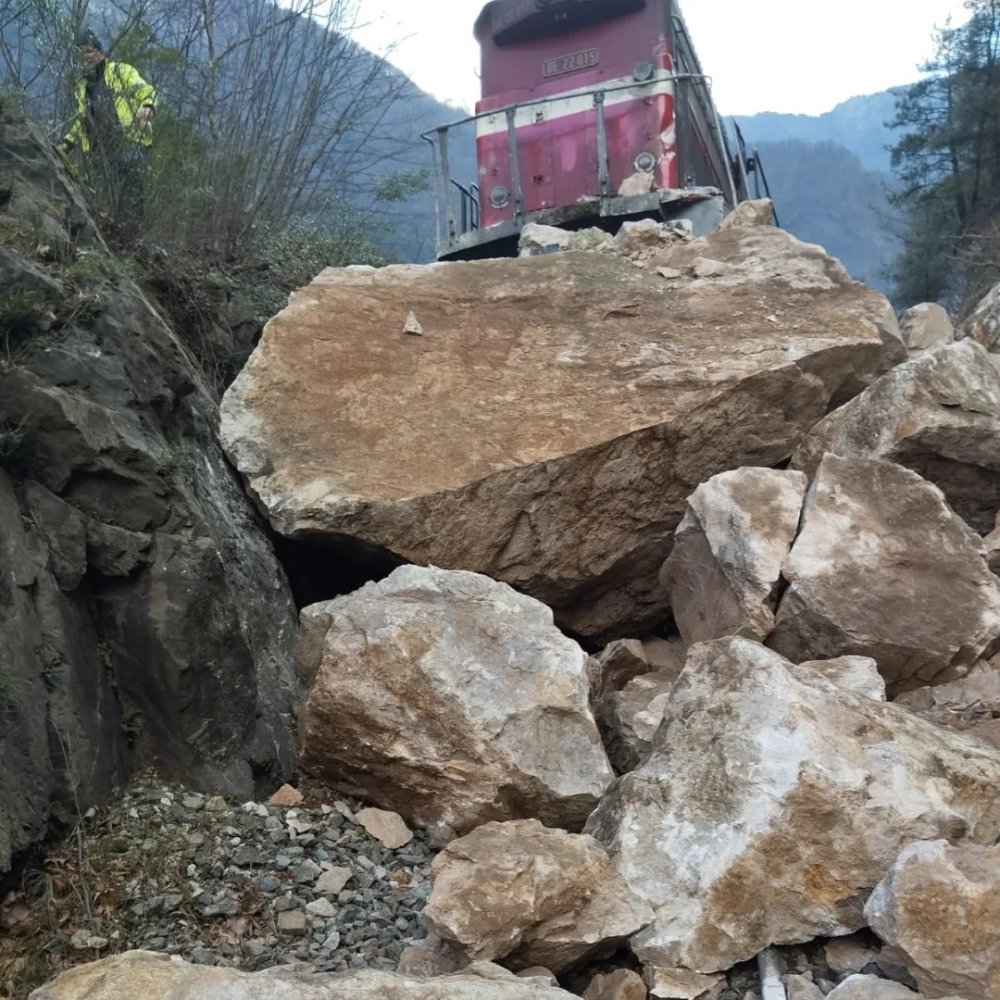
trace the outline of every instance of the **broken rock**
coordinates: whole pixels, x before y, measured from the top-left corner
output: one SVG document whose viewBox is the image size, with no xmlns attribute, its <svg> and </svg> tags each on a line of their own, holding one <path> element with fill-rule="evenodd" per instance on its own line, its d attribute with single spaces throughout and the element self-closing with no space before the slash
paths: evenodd
<svg viewBox="0 0 1000 1000">
<path fill-rule="evenodd" d="M 503 960 L 514 969 L 542 965 L 558 974 L 586 960 L 608 956 L 653 917 L 648 907 L 626 890 L 603 847 L 590 837 L 548 829 L 534 819 L 505 823 L 489 823 L 449 845 L 433 862 L 433 890 L 423 917 L 432 932 L 470 960 Z"/>
<path fill-rule="evenodd" d="M 879 457 L 908 467 L 941 489 L 954 510 L 981 535 L 992 530 L 1000 503 L 1000 364 L 977 343 L 967 340 L 932 349 L 892 370 L 851 401 L 833 411 L 811 431 L 793 457 L 793 466 L 812 475 L 826 451 L 845 456 Z"/>
<path fill-rule="evenodd" d="M 413 833 L 397 813 L 367 807 L 356 814 L 356 821 L 362 825 L 367 832 L 389 850 L 396 850 L 408 844 L 413 839 Z"/>
<path fill-rule="evenodd" d="M 915 838 L 940 836 L 991 845 L 1000 834 L 1000 753 L 922 721 L 903 709 L 847 691 L 814 672 L 798 669 L 773 651 L 741 637 L 695 644 L 668 702 L 664 719 L 644 764 L 615 783 L 589 821 L 585 831 L 606 844 L 626 883 L 655 913 L 655 921 L 632 939 L 632 948 L 647 968 L 709 975 L 755 957 L 764 947 L 850 933 L 864 927 L 863 902 L 894 862 L 901 847 Z"/>
<path fill-rule="evenodd" d="M 441 820 L 461 833 L 489 820 L 534 816 L 553 826 L 579 829 L 613 777 L 588 703 L 587 653 L 555 628 L 550 610 L 531 598 L 478 574 L 406 566 L 350 595 L 304 609 L 301 621 L 314 640 L 299 645 L 302 676 L 314 678 L 301 715 L 301 766 L 346 795 L 354 795 L 421 825 Z"/>
<path fill-rule="evenodd" d="M 652 631 L 667 611 L 657 574 L 692 489 L 719 472 L 742 466 L 773 466 L 787 459 L 832 402 L 850 398 L 906 354 L 886 298 L 851 281 L 838 262 L 774 227 L 730 227 L 689 242 L 671 241 L 655 251 L 648 270 L 612 253 L 557 253 L 522 259 L 325 270 L 275 318 L 221 406 L 221 433 L 229 453 L 276 530 L 287 537 L 366 546 L 408 562 L 481 572 L 548 603 L 566 628 L 599 643 Z M 690 273 L 698 260 L 714 260 L 725 272 L 710 278 L 663 281 L 656 267 Z M 434 336 L 402 337 L 399 332 L 401 301 Z"/>
<path fill-rule="evenodd" d="M 663 719 L 665 707 L 679 672 L 668 670 L 643 675 L 632 680 L 622 691 L 609 693 L 598 707 L 597 719 L 609 758 L 617 774 L 627 773 L 637 767 L 650 748 L 653 736 Z"/>
<path fill-rule="evenodd" d="M 627 969 L 619 969 L 612 972 L 599 974 L 593 979 L 583 995 L 584 1000 L 647 1000 L 648 995 L 645 984 L 639 974 Z"/>
<path fill-rule="evenodd" d="M 846 979 L 828 995 L 827 1000 L 925 1000 L 921 996 L 899 983 L 868 975 L 853 975 Z"/>
<path fill-rule="evenodd" d="M 591 681 L 591 701 L 596 704 L 610 693 L 623 690 L 629 682 L 640 676 L 650 673 L 670 674 L 674 677 L 678 676 L 683 668 L 687 648 L 681 639 L 675 637 L 671 639 L 656 638 L 641 640 L 632 639 L 616 640 L 603 649 L 588 665 Z"/>
<path fill-rule="evenodd" d="M 816 671 L 837 685 L 879 701 L 886 701 L 885 682 L 879 673 L 876 661 L 869 657 L 855 656 L 844 656 L 825 660 L 806 661 L 800 664 L 798 669 Z"/>
<path fill-rule="evenodd" d="M 907 309 L 900 321 L 900 330 L 906 344 L 910 351 L 920 351 L 940 344 L 953 342 L 955 335 L 955 330 L 947 311 L 935 303 L 922 303 Z"/>
<path fill-rule="evenodd" d="M 1000 284 L 996 284 L 984 297 L 974 311 L 958 328 L 958 338 L 968 338 L 982 345 L 991 353 L 1000 353 Z"/>
<path fill-rule="evenodd" d="M 294 807 L 300 805 L 303 801 L 304 797 L 301 792 L 289 784 L 285 784 L 272 794 L 268 800 L 269 805 L 284 807 Z"/>
<path fill-rule="evenodd" d="M 920 688 L 903 693 L 896 699 L 896 703 L 934 723 L 974 735 L 979 727 L 1000 717 L 1000 662 L 995 660 L 978 662 L 965 677 L 948 683 Z"/>
<path fill-rule="evenodd" d="M 136 951 L 71 969 L 31 994 L 30 1000 L 137 1000 L 141 998 L 169 998 L 173 1000 L 207 1000 L 208 996 L 228 1000 L 363 1000 L 495 1000 L 572 1000 L 572 994 L 534 981 L 520 980 L 502 968 L 486 965 L 444 977 L 428 979 L 374 971 L 339 974 L 317 973 L 310 967 L 278 967 L 254 974 L 223 968 L 191 965 L 158 953 Z"/>
<path fill-rule="evenodd" d="M 995 1000 L 1000 994 L 1000 846 L 952 845 L 943 840 L 908 845 L 866 903 L 865 916 L 875 933 L 896 951 L 923 993 L 935 997 L 956 994 L 970 1000 Z"/>
<path fill-rule="evenodd" d="M 713 476 L 688 498 L 686 515 L 674 533 L 674 546 L 661 574 L 678 629 L 687 644 L 734 634 L 763 640 L 772 630 L 781 569 L 797 531 L 808 479 L 800 472 L 755 468 L 743 468 Z"/>
<path fill-rule="evenodd" d="M 610 643 L 596 656 L 591 659 L 588 665 L 592 703 L 599 703 L 608 693 L 621 690 L 629 682 L 636 677 L 649 672 L 650 668 L 641 641 L 634 639 L 621 639 Z"/>
<path fill-rule="evenodd" d="M 806 499 L 801 530 L 782 569 L 789 586 L 781 601 L 769 645 L 794 661 L 860 654 L 874 658 L 891 694 L 961 674 L 1000 638 L 1000 580 L 987 569 L 982 541 L 946 504 L 940 491 L 915 473 L 891 462 L 827 454 L 820 464 Z"/>
</svg>

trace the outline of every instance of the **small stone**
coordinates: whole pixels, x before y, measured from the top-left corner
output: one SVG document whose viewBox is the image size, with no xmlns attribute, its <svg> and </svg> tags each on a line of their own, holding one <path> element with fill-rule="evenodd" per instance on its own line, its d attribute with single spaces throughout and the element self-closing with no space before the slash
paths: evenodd
<svg viewBox="0 0 1000 1000">
<path fill-rule="evenodd" d="M 341 940 L 341 934 L 337 931 L 333 931 L 327 936 L 323 942 L 323 948 L 328 951 L 334 951 L 340 946 Z"/>
<path fill-rule="evenodd" d="M 284 911 L 278 914 L 277 921 L 277 926 L 279 933 L 297 937 L 304 937 L 308 931 L 308 924 L 306 914 L 298 909 Z"/>
<path fill-rule="evenodd" d="M 788 975 L 784 978 L 787 1000 L 824 1000 L 824 994 L 812 981 L 800 975 Z"/>
<path fill-rule="evenodd" d="M 880 949 L 868 947 L 855 937 L 832 939 L 825 947 L 824 951 L 827 963 L 832 971 L 840 975 L 861 973 L 865 967 L 879 959 Z"/>
<path fill-rule="evenodd" d="M 367 807 L 356 814 L 356 821 L 363 826 L 368 833 L 390 850 L 395 850 L 408 844 L 413 838 L 413 834 L 401 817 L 396 813 Z"/>
<path fill-rule="evenodd" d="M 427 844 L 434 850 L 441 850 L 450 844 L 452 840 L 456 839 L 457 834 L 453 827 L 442 821 L 438 820 L 429 824 L 426 829 Z"/>
<path fill-rule="evenodd" d="M 191 951 L 190 958 L 191 963 L 197 965 L 213 966 L 217 964 L 216 956 L 209 949 L 202 947 L 196 947 Z"/>
<path fill-rule="evenodd" d="M 307 860 L 295 866 L 292 872 L 292 876 L 295 882 L 301 884 L 310 884 L 314 882 L 323 870 L 314 862 Z"/>
<path fill-rule="evenodd" d="M 422 335 L 424 331 L 422 326 L 416 316 L 415 312 L 411 311 L 407 314 L 404 324 L 403 329 L 404 334 L 417 335 Z"/>
<path fill-rule="evenodd" d="M 212 903 L 208 904 L 202 908 L 202 914 L 205 918 L 209 919 L 222 916 L 236 916 L 239 912 L 240 907 L 239 902 L 235 899 L 230 897 L 226 897 Z"/>
<path fill-rule="evenodd" d="M 882 979 L 878 977 L 861 975 L 851 975 L 829 993 L 827 1000 L 923 1000 L 920 996 L 902 984 Z M 960 1000 L 953 996 L 949 1000 Z"/>
<path fill-rule="evenodd" d="M 70 941 L 71 946 L 77 950 L 84 950 L 89 947 L 88 942 L 92 936 L 91 930 L 87 928 L 80 928 L 71 936 Z"/>
<path fill-rule="evenodd" d="M 636 972 L 625 969 L 618 969 L 609 973 L 599 974 L 593 978 L 583 995 L 585 1000 L 646 1000 L 647 994 L 646 988 L 642 979 Z"/>
<path fill-rule="evenodd" d="M 306 912 L 313 916 L 328 919 L 332 917 L 337 913 L 336 908 L 326 897 L 321 897 L 305 905 Z"/>
<path fill-rule="evenodd" d="M 266 863 L 265 857 L 258 848 L 245 844 L 237 849 L 233 856 L 233 863 L 241 867 L 261 866 Z"/>
<path fill-rule="evenodd" d="M 558 981 L 556 977 L 549 969 L 540 966 L 536 966 L 521 970 L 516 973 L 517 978 L 529 980 L 535 980 L 547 986 L 558 986 Z"/>
<path fill-rule="evenodd" d="M 344 867 L 335 867 L 323 872 L 316 881 L 314 888 L 317 893 L 326 895 L 335 896 L 339 894 L 350 880 L 353 874 L 351 869 Z"/>
<path fill-rule="evenodd" d="M 267 801 L 268 805 L 280 807 L 295 807 L 301 804 L 304 798 L 301 792 L 300 792 L 291 785 L 285 784 L 274 793 Z"/>
<path fill-rule="evenodd" d="M 197 811 L 202 810 L 205 804 L 205 800 L 202 795 L 194 794 L 184 795 L 181 801 L 184 808 L 193 811 Z"/>
<path fill-rule="evenodd" d="M 728 273 L 730 268 L 726 263 L 708 258 L 698 257 L 691 266 L 691 273 L 694 278 L 701 279 L 715 277 L 720 277 Z"/>
</svg>

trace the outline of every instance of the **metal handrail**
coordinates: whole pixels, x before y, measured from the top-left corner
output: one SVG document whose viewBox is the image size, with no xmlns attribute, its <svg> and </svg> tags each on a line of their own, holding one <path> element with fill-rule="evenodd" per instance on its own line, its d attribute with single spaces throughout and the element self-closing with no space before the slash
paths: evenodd
<svg viewBox="0 0 1000 1000">
<path fill-rule="evenodd" d="M 637 90 L 668 81 L 675 83 L 690 80 L 709 81 L 709 77 L 702 73 L 668 73 L 654 76 L 644 81 L 634 81 L 612 87 L 597 87 L 580 89 L 569 93 L 555 94 L 477 113 L 421 133 L 420 138 L 432 145 L 436 170 L 439 155 L 441 175 L 438 186 L 439 196 L 443 199 L 447 239 L 452 242 L 458 234 L 455 212 L 451 196 L 451 184 L 466 190 L 451 178 L 448 151 L 448 132 L 452 129 L 484 119 L 505 115 L 515 221 L 523 218 L 523 193 L 518 155 L 516 115 L 519 110 L 570 97 L 592 96 L 597 118 L 598 163 L 601 198 L 608 197 L 610 186 L 606 124 L 604 111 L 606 94 L 629 90 Z M 435 208 L 438 233 L 440 238 L 440 210 L 436 203 Z"/>
<path fill-rule="evenodd" d="M 627 90 L 639 89 L 667 81 L 681 81 L 690 79 L 711 80 L 707 74 L 682 73 L 670 73 L 660 76 L 655 76 L 645 81 L 636 81 L 612 87 L 601 87 L 587 88 L 546 96 L 529 101 L 519 102 L 475 114 L 434 128 L 420 134 L 420 138 L 433 143 L 431 136 L 443 130 L 448 130 L 489 117 L 505 114 L 509 111 L 514 111 L 571 97 L 578 97 L 592 95 L 599 93 L 607 94 Z"/>
<path fill-rule="evenodd" d="M 449 182 L 461 193 L 460 211 L 461 225 L 461 232 L 466 233 L 479 227 L 478 185 L 474 184 L 467 188 L 452 177 Z"/>
</svg>

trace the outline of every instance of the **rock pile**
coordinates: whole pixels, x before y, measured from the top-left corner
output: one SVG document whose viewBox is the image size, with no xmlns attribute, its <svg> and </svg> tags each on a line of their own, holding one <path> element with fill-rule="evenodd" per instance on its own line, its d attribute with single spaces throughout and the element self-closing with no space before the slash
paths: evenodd
<svg viewBox="0 0 1000 1000">
<path fill-rule="evenodd" d="M 905 346 L 884 299 L 850 281 L 835 261 L 766 224 L 767 206 L 746 205 L 715 234 L 695 240 L 645 222 L 614 239 L 535 232 L 521 260 L 325 272 L 277 318 L 223 406 L 223 434 L 232 456 L 279 533 L 322 541 L 326 558 L 360 547 L 409 562 L 384 578 L 302 610 L 296 657 L 306 695 L 299 714 L 300 766 L 332 794 L 326 807 L 247 804 L 211 835 L 190 818 L 210 812 L 207 801 L 153 801 L 182 851 L 183 888 L 140 892 L 139 914 L 154 921 L 137 946 L 259 971 L 195 968 L 136 952 L 63 976 L 36 1000 L 118 1000 L 140 980 L 165 996 L 418 998 L 583 996 L 595 1000 L 758 1000 L 757 957 L 778 969 L 788 1000 L 998 1000 L 1000 909 L 996 871 L 1000 824 L 1000 581 L 995 574 L 1000 483 L 1000 383 L 989 306 L 958 341 L 932 308 L 908 315 Z M 192 934 L 172 947 L 166 930 L 178 891 L 199 922 L 248 920 L 237 943 Z M 104 928 L 77 928 L 83 948 Z"/>
<path fill-rule="evenodd" d="M 430 893 L 431 850 L 423 831 L 404 830 L 400 817 L 363 810 L 338 800 L 335 805 L 291 806 L 252 802 L 232 806 L 226 800 L 169 787 L 137 785 L 95 824 L 85 843 L 88 859 L 100 859 L 100 870 L 85 875 L 81 889 L 99 899 L 110 894 L 116 905 L 88 923 L 85 914 L 75 909 L 57 939 L 47 943 L 54 955 L 77 950 L 83 957 L 131 947 L 178 956 L 196 964 L 256 970 L 306 961 L 324 972 L 364 969 L 394 970 L 407 943 L 424 933 L 419 919 Z M 32 908 L 44 916 L 44 900 L 21 911 L 22 922 L 11 925 L 14 943 L 31 931 Z M 386 847 L 366 826 L 393 845 Z"/>
<path fill-rule="evenodd" d="M 981 700 L 1000 673 L 988 660 L 1000 645 L 1000 583 L 990 564 L 1000 499 L 1000 369 L 981 345 L 955 336 L 938 309 L 916 309 L 905 318 L 907 361 L 883 305 L 848 292 L 834 264 L 767 228 L 748 209 L 701 241 L 642 224 L 611 240 L 531 234 L 524 260 L 440 269 L 325 274 L 278 319 L 224 406 L 224 436 L 280 532 L 348 535 L 419 563 L 357 593 L 304 611 L 299 670 L 310 689 L 303 731 L 304 765 L 342 790 L 463 833 L 435 860 L 425 942 L 404 957 L 405 968 L 442 973 L 485 958 L 516 970 L 542 966 L 589 997 L 735 998 L 740 966 L 775 944 L 785 949 L 788 992 L 801 998 L 937 995 L 952 982 L 978 1000 L 992 989 L 990 962 L 979 954 L 918 957 L 875 912 L 898 858 L 940 838 L 977 858 L 1000 838 L 1000 755 L 987 739 L 1000 698 Z M 343 351 L 358 344 L 350 323 L 318 345 L 312 330 L 322 312 L 352 306 L 377 328 L 335 385 L 345 407 L 336 450 L 289 430 L 304 408 L 276 392 L 300 366 L 343 365 Z M 401 463 L 394 439 L 384 469 L 352 459 L 352 441 L 385 441 L 392 413 L 360 402 L 360 385 L 422 413 L 420 463 Z M 585 829 L 538 784 L 524 792 L 525 753 L 544 755 L 549 775 L 591 777 Z M 841 368 L 842 348 L 811 332 L 833 289 L 851 321 L 853 375 Z M 592 659 L 563 637 L 537 638 L 553 622 L 496 579 L 510 582 L 553 607 L 557 621 L 590 641 L 625 635 Z M 830 944 L 822 961 L 797 959 L 796 944 L 850 936 L 873 927 L 891 947 Z M 630 299 L 627 308 L 605 310 L 597 338 L 582 271 Z M 401 302 L 422 318 L 423 347 L 398 340 L 389 320 Z M 781 348 L 796 355 L 780 421 L 770 407 Z M 680 634 L 654 664 L 649 623 L 671 623 Z M 794 380 L 806 372 L 822 386 L 823 415 L 803 402 Z M 589 764 L 595 721 L 619 781 Z M 572 296 L 577 320 L 570 331 L 544 309 Z M 494 403 L 488 425 L 471 416 L 484 391 Z M 709 317 L 728 309 L 727 341 Z M 603 391 L 592 396 L 593 365 L 604 368 Z M 505 407 L 518 403 L 518 423 L 507 425 Z M 491 303 L 475 325 L 470 316 L 477 303 Z M 461 395 L 472 371 L 475 402 Z"/>
</svg>

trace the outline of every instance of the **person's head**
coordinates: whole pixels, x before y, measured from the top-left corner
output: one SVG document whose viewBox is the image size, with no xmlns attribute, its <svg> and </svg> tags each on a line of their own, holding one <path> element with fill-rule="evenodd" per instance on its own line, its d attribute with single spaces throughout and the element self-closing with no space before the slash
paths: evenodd
<svg viewBox="0 0 1000 1000">
<path fill-rule="evenodd" d="M 88 28 L 83 30 L 78 37 L 77 43 L 81 61 L 85 69 L 89 71 L 95 70 L 106 58 L 102 43 L 95 33 Z"/>
</svg>

